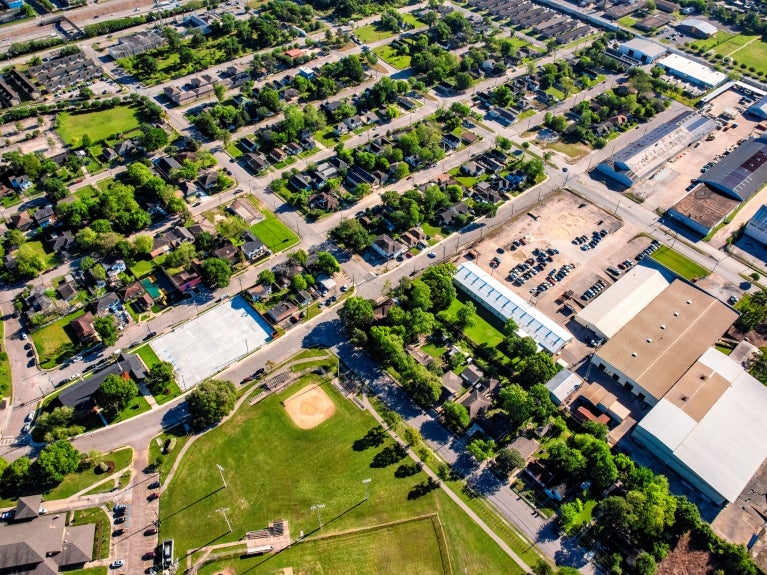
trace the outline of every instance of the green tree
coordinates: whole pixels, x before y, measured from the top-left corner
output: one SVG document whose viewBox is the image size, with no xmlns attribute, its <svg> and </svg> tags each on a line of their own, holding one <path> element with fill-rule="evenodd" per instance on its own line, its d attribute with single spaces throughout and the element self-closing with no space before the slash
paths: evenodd
<svg viewBox="0 0 767 575">
<path fill-rule="evenodd" d="M 107 412 L 114 415 L 127 407 L 134 398 L 138 395 L 139 391 L 138 387 L 132 379 L 127 379 L 115 374 L 110 374 L 104 379 L 96 393 L 96 402 Z"/>
<path fill-rule="evenodd" d="M 47 445 L 41 452 L 30 468 L 31 475 L 33 475 L 41 485 L 48 487 L 59 484 L 67 474 L 72 473 L 78 469 L 80 461 L 80 454 L 68 441 L 62 440 Z"/>
<path fill-rule="evenodd" d="M 339 242 L 342 245 L 357 252 L 362 252 L 372 244 L 372 237 L 357 219 L 343 219 L 331 233 Z"/>
<path fill-rule="evenodd" d="M 232 273 L 232 269 L 230 263 L 225 259 L 213 257 L 205 260 L 202 265 L 202 279 L 204 284 L 210 289 L 227 287 L 229 285 Z"/>
<path fill-rule="evenodd" d="M 354 296 L 348 298 L 338 313 L 339 317 L 343 322 L 348 334 L 352 334 L 355 329 L 363 330 L 369 327 L 374 321 L 373 303 L 369 300 L 359 297 Z"/>
<path fill-rule="evenodd" d="M 437 312 L 448 308 L 452 303 L 456 296 L 456 291 L 452 281 L 452 278 L 456 270 L 452 264 L 446 263 L 442 263 L 431 267 L 423 273 L 421 279 L 431 288 L 431 296 L 433 307 L 432 311 Z"/>
<path fill-rule="evenodd" d="M 341 269 L 339 264 L 335 257 L 329 252 L 321 251 L 317 253 L 316 266 L 330 276 L 337 272 Z"/>
<path fill-rule="evenodd" d="M 0 483 L 5 494 L 12 495 L 16 495 L 23 492 L 29 484 L 30 476 L 31 461 L 27 456 L 22 456 L 9 464 L 3 471 Z"/>
<path fill-rule="evenodd" d="M 450 401 L 446 401 L 442 406 L 442 415 L 447 426 L 460 431 L 467 429 L 471 422 L 467 408 L 462 404 Z"/>
<path fill-rule="evenodd" d="M 162 361 L 152 367 L 146 377 L 146 384 L 152 389 L 162 390 L 171 383 L 175 381 L 175 373 L 172 363 L 166 361 Z"/>
<path fill-rule="evenodd" d="M 268 269 L 266 269 L 261 271 L 258 275 L 258 283 L 265 285 L 273 285 L 276 280 L 275 273 Z"/>
<path fill-rule="evenodd" d="M 495 441 L 491 439 L 489 440 L 482 439 L 477 437 L 470 441 L 466 447 L 469 452 L 477 461 L 482 462 L 494 456 L 496 447 Z"/>
<path fill-rule="evenodd" d="M 469 327 L 473 326 L 476 321 L 476 307 L 471 301 L 467 301 L 458 311 L 456 315 L 456 325 L 460 330 L 464 330 Z"/>
<path fill-rule="evenodd" d="M 189 396 L 187 401 L 190 413 L 197 427 L 206 427 L 218 422 L 231 412 L 236 400 L 236 390 L 233 382 L 208 379 L 197 385 Z"/>
<path fill-rule="evenodd" d="M 551 356 L 543 352 L 540 352 L 523 360 L 521 369 L 519 371 L 519 377 L 522 382 L 529 386 L 536 384 L 543 384 L 550 380 L 557 372 L 558 368 Z"/>
<path fill-rule="evenodd" d="M 146 235 L 139 235 L 134 238 L 133 243 L 133 248 L 137 256 L 142 256 L 148 255 L 152 250 L 154 243 L 153 237 Z"/>
<path fill-rule="evenodd" d="M 193 260 L 197 257 L 197 252 L 194 244 L 192 243 L 186 242 L 179 245 L 173 252 L 169 253 L 166 257 L 165 263 L 168 267 L 189 269 Z"/>
<path fill-rule="evenodd" d="M 213 87 L 215 96 L 219 102 L 222 102 L 224 98 L 226 92 L 226 88 L 223 84 L 217 83 L 215 83 Z"/>
<path fill-rule="evenodd" d="M 17 273 L 23 277 L 34 277 L 46 269 L 47 264 L 42 255 L 29 244 L 24 244 L 19 247 L 15 255 Z"/>
<path fill-rule="evenodd" d="M 233 242 L 235 241 L 239 241 L 242 236 L 248 228 L 247 224 L 241 217 L 234 215 L 221 220 L 217 225 L 217 230 L 219 234 Z"/>
<path fill-rule="evenodd" d="M 93 322 L 93 326 L 101 339 L 102 343 L 109 348 L 117 342 L 118 334 L 117 326 L 113 315 L 106 315 L 97 317 Z"/>
<path fill-rule="evenodd" d="M 139 142 L 141 146 L 145 151 L 150 152 L 165 147 L 168 143 L 168 137 L 166 132 L 162 128 L 154 126 L 150 124 L 145 124 L 141 126 L 142 135 L 139 138 Z"/>
<path fill-rule="evenodd" d="M 518 450 L 515 449 L 503 448 L 498 453 L 495 458 L 496 466 L 503 472 L 508 474 L 509 473 L 516 469 L 520 469 L 525 466 L 525 460 Z"/>
</svg>

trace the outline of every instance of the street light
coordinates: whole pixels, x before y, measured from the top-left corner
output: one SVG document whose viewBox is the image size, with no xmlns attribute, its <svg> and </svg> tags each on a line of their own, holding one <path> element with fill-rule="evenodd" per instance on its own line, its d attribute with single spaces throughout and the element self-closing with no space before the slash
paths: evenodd
<svg viewBox="0 0 767 575">
<path fill-rule="evenodd" d="M 368 494 L 369 484 L 371 483 L 372 479 L 373 478 L 367 478 L 362 480 L 365 490 L 365 498 L 363 499 L 367 500 L 368 498 Z"/>
<path fill-rule="evenodd" d="M 321 510 L 325 508 L 325 504 L 316 504 L 311 506 L 310 509 L 317 512 L 317 516 L 319 527 L 320 529 L 323 525 L 322 526 L 321 515 Z"/>
<path fill-rule="evenodd" d="M 224 469 L 220 464 L 216 464 L 216 466 L 218 469 L 220 473 L 223 484 L 223 488 L 225 488 L 227 487 L 227 483 L 226 481 L 223 473 Z"/>
<path fill-rule="evenodd" d="M 230 523 L 226 514 L 227 511 L 229 511 L 229 508 L 220 508 L 215 511 L 222 513 L 228 528 L 228 533 L 232 533 L 232 528 Z"/>
</svg>

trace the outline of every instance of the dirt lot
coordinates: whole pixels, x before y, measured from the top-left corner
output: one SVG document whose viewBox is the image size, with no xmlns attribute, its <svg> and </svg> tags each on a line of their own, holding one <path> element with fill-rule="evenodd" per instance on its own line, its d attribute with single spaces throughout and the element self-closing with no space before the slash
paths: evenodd
<svg viewBox="0 0 767 575">
<path fill-rule="evenodd" d="M 61 152 L 64 148 L 53 127 L 53 116 L 45 116 L 41 125 L 35 117 L 18 122 L 0 126 L 0 155 L 10 151 L 20 151 L 25 154 L 37 151 L 43 151 L 49 156 Z M 39 134 L 33 137 L 33 133 L 39 129 Z"/>
<path fill-rule="evenodd" d="M 636 235 L 636 231 L 628 228 L 612 215 L 568 192 L 559 192 L 535 210 L 537 220 L 527 215 L 518 216 L 498 232 L 477 246 L 478 258 L 476 263 L 499 279 L 505 279 L 508 287 L 522 297 L 532 302 L 548 316 L 569 329 L 576 339 L 562 351 L 561 357 L 570 364 L 577 363 L 589 352 L 587 343 L 594 335 L 575 324 L 562 307 L 561 295 L 570 289 L 574 292 L 570 304 L 578 311 L 587 303 L 579 296 L 600 278 L 611 286 L 612 280 L 604 269 L 627 259 L 634 261 L 634 256 L 651 243 L 649 238 Z M 535 248 L 543 249 L 554 248 L 560 250 L 544 270 L 519 287 L 515 286 L 508 279 L 508 273 L 516 265 L 531 257 Z M 534 298 L 529 291 L 543 281 L 550 269 L 559 269 L 567 263 L 576 267 L 567 277 Z M 594 250 L 583 251 L 571 241 L 578 235 L 591 236 L 592 232 L 605 229 L 608 233 Z M 509 249 L 513 241 L 525 237 L 526 245 L 513 250 Z M 501 260 L 500 265 L 494 269 L 489 265 L 494 256 Z M 500 247 L 504 253 L 497 252 Z"/>
<path fill-rule="evenodd" d="M 646 199 L 645 206 L 651 209 L 659 208 L 665 210 L 681 199 L 687 193 L 686 188 L 691 184 L 691 180 L 701 176 L 700 169 L 707 163 L 715 160 L 716 156 L 724 153 L 728 148 L 737 146 L 738 141 L 751 135 L 756 124 L 739 113 L 734 121 L 738 124 L 738 128 L 714 131 L 715 139 L 711 141 L 702 140 L 697 146 L 688 148 L 670 161 L 667 165 L 648 180 L 637 186 L 637 194 Z M 727 108 L 738 109 L 741 94 L 729 89 L 713 101 L 710 113 L 715 119 Z M 759 202 L 753 202 L 756 210 Z"/>
</svg>

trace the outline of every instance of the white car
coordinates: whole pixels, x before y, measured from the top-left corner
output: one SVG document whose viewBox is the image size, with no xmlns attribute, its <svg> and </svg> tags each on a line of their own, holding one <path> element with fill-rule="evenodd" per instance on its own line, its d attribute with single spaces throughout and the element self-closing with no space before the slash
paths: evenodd
<svg viewBox="0 0 767 575">
<path fill-rule="evenodd" d="M 23 331 L 20 334 L 20 336 L 22 340 L 26 340 L 28 337 L 27 333 Z"/>
<path fill-rule="evenodd" d="M 43 507 L 41 507 L 38 512 L 40 516 L 41 515 L 46 515 L 47 513 L 47 509 Z"/>
<path fill-rule="evenodd" d="M 25 421 L 30 422 L 33 420 L 36 412 L 35 409 L 27 414 Z"/>
<path fill-rule="evenodd" d="M 125 565 L 125 561 L 121 559 L 118 559 L 113 562 L 110 566 L 112 569 L 116 569 L 121 567 Z"/>
</svg>

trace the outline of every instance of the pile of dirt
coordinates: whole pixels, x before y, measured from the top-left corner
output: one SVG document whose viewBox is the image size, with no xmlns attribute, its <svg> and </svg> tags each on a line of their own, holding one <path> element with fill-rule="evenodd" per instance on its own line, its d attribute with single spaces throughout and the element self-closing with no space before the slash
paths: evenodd
<svg viewBox="0 0 767 575">
<path fill-rule="evenodd" d="M 691 541 L 690 534 L 688 533 L 682 537 L 677 545 L 658 566 L 656 571 L 656 575 L 712 575 L 716 568 L 711 555 L 706 549 L 698 549 Z"/>
</svg>

